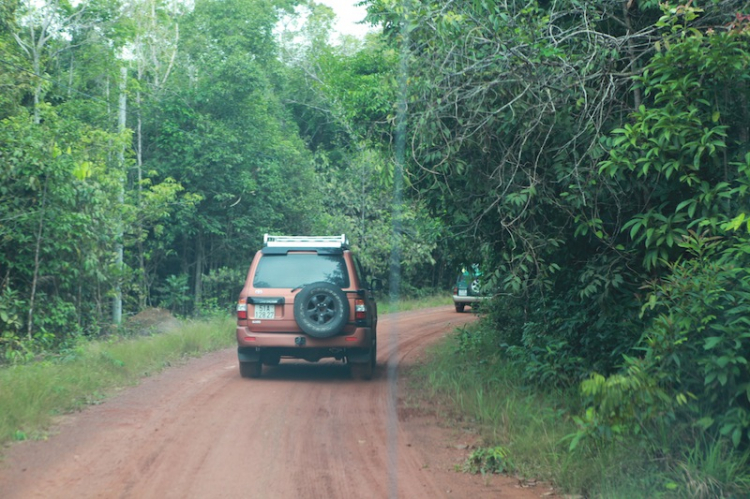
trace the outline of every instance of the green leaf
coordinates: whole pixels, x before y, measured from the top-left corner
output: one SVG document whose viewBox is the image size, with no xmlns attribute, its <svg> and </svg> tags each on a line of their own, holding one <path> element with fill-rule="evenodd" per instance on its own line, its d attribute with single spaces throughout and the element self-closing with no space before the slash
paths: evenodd
<svg viewBox="0 0 750 499">
<path fill-rule="evenodd" d="M 709 337 L 705 339 L 704 346 L 704 350 L 708 350 L 712 349 L 717 345 L 724 339 L 720 337 Z"/>
<path fill-rule="evenodd" d="M 708 416 L 705 416 L 696 421 L 696 425 L 697 425 L 703 429 L 706 430 L 711 427 L 714 423 L 714 419 Z"/>
<path fill-rule="evenodd" d="M 583 432 L 579 432 L 575 434 L 575 435 L 571 440 L 569 447 L 570 452 L 574 451 L 577 447 L 581 440 L 585 435 Z"/>
</svg>

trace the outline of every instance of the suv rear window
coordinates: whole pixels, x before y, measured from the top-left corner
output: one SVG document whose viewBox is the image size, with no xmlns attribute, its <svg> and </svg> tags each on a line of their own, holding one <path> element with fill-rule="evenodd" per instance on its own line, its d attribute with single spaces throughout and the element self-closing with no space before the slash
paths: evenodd
<svg viewBox="0 0 750 499">
<path fill-rule="evenodd" d="M 264 254 L 258 263 L 254 277 L 253 284 L 255 288 L 298 288 L 311 283 L 323 281 L 330 283 L 342 288 L 348 288 L 350 284 L 349 277 L 343 255 L 300 253 L 296 254 L 291 252 L 286 254 Z"/>
</svg>

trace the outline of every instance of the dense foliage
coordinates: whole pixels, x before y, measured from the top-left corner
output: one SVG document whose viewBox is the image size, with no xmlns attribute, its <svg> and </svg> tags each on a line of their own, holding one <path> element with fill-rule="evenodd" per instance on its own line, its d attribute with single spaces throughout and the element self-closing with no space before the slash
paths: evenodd
<svg viewBox="0 0 750 499">
<path fill-rule="evenodd" d="M 15 1 L 0 6 L 0 353 L 16 361 L 81 334 L 99 334 L 118 321 L 109 308 L 121 295 L 125 315 L 157 305 L 185 315 L 229 309 L 263 233 L 347 233 L 369 271 L 410 295 L 447 287 L 457 267 L 481 262 L 485 290 L 496 297 L 484 307 L 496 351 L 519 366 L 529 382 L 562 387 L 581 385 L 588 404 L 571 447 L 588 437 L 653 436 L 667 426 L 706 434 L 709 441 L 743 451 L 750 442 L 750 341 L 748 337 L 750 133 L 750 1 L 712 0 L 661 3 L 655 0 L 452 0 L 365 0 L 369 21 L 381 31 L 364 39 L 330 43 L 331 10 L 314 2 L 290 0 L 197 0 L 191 5 L 157 0 Z"/>
<path fill-rule="evenodd" d="M 388 134 L 393 65 L 382 45 L 352 39 L 342 46 L 329 44 L 331 9 L 292 0 L 199 0 L 189 6 L 158 0 L 75 2 L 52 0 L 3 2 L 0 26 L 0 176 L 0 351 L 6 360 L 18 361 L 82 335 L 99 335 L 120 322 L 119 308 L 126 318 L 149 306 L 160 306 L 182 315 L 230 311 L 252 255 L 266 234 L 346 233 L 362 255 L 366 269 L 387 280 L 392 245 L 406 245 L 405 285 L 415 292 L 435 285 L 431 264 L 440 226 L 415 202 L 402 211 L 406 233 L 393 235 L 388 150 L 382 138 Z M 304 23 L 281 30 L 289 19 L 304 19 Z"/>
<path fill-rule="evenodd" d="M 679 452 L 701 432 L 711 444 L 745 449 L 750 441 L 750 346 L 747 335 L 747 196 L 749 168 L 750 28 L 747 2 L 719 1 L 677 3 L 607 1 L 402 2 L 372 1 L 371 20 L 382 20 L 385 38 L 395 47 L 408 43 L 410 160 L 407 173 L 413 193 L 458 237 L 449 245 L 485 268 L 485 289 L 496 297 L 485 309 L 493 325 L 494 347 L 521 369 L 530 383 L 564 387 L 581 385 L 590 405 L 570 446 L 574 450 L 583 437 L 607 439 L 638 435 L 641 442 L 659 441 L 668 428 L 680 432 L 674 443 L 652 448 L 655 457 Z"/>
</svg>

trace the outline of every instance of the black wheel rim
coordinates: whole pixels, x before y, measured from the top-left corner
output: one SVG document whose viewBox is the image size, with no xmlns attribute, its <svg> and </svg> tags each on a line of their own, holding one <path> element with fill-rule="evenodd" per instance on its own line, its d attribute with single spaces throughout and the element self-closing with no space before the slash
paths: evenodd
<svg viewBox="0 0 750 499">
<path fill-rule="evenodd" d="M 319 325 L 324 325 L 332 321 L 336 314 L 335 302 L 331 296 L 327 294 L 320 293 L 313 295 L 307 303 L 306 312 L 306 316 L 313 322 Z"/>
</svg>

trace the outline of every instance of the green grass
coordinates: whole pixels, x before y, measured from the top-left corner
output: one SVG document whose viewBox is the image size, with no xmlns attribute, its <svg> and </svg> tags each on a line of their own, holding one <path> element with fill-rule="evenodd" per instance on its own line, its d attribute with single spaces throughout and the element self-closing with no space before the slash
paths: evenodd
<svg viewBox="0 0 750 499">
<path fill-rule="evenodd" d="M 520 376 L 497 352 L 497 347 L 491 344 L 481 344 L 463 350 L 457 333 L 432 349 L 424 362 L 406 372 L 409 387 L 407 404 L 427 406 L 445 420 L 464 428 L 468 427 L 480 434 L 481 446 L 472 455 L 474 460 L 497 454 L 498 449 L 502 450 L 503 463 L 513 463 L 511 473 L 523 478 L 543 480 L 554 485 L 559 493 L 610 499 L 667 498 L 734 498 L 750 496 L 750 471 L 746 459 L 715 443 L 705 442 L 674 456 L 674 428 L 664 428 L 651 440 L 621 438 L 617 441 L 583 440 L 574 451 L 570 451 L 570 438 L 578 430 L 571 416 L 580 414 L 583 403 L 576 389 L 566 391 L 527 386 L 520 381 Z M 480 323 L 463 327 L 464 338 L 484 326 Z M 472 462 L 468 461 L 463 469 L 472 468 Z M 478 460 L 485 467 L 487 460 Z"/>
<path fill-rule="evenodd" d="M 446 292 L 445 294 L 434 295 L 425 297 L 404 299 L 400 300 L 396 303 L 391 303 L 387 297 L 380 298 L 378 302 L 378 313 L 383 315 L 391 313 L 402 312 L 434 307 L 452 305 L 453 302 L 450 294 Z"/>
<path fill-rule="evenodd" d="M 120 388 L 137 383 L 140 379 L 186 359 L 211 351 L 232 346 L 234 342 L 234 317 L 198 322 L 183 322 L 180 327 L 159 335 L 81 342 L 77 345 L 43 361 L 0 368 L 0 444 L 13 440 L 38 439 L 43 438 L 54 417 L 98 402 Z"/>
<path fill-rule="evenodd" d="M 577 468 L 579 460 L 561 451 L 561 441 L 575 429 L 552 400 L 545 396 L 523 388 L 515 383 L 512 371 L 501 363 L 477 363 L 455 353 L 456 343 L 448 341 L 441 344 L 432 351 L 428 362 L 410 374 L 411 381 L 426 398 L 425 403 L 437 404 L 445 417 L 473 427 L 480 435 L 487 449 L 501 446 L 508 451 L 517 473 L 528 478 L 538 478 L 558 482 L 555 470 Z"/>
</svg>

